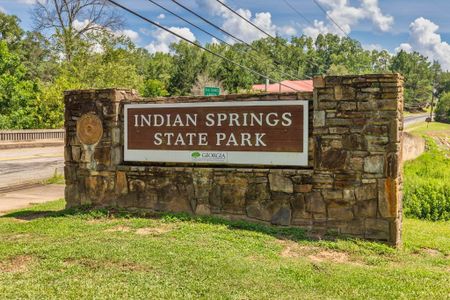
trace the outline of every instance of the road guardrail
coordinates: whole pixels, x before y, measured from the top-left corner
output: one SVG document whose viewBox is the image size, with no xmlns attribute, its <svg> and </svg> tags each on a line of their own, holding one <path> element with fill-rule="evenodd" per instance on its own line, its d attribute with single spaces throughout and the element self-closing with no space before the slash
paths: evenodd
<svg viewBox="0 0 450 300">
<path fill-rule="evenodd" d="M 63 140 L 65 136 L 65 129 L 30 129 L 28 130 L 0 130 L 0 142 L 28 141 L 47 140 Z"/>
</svg>

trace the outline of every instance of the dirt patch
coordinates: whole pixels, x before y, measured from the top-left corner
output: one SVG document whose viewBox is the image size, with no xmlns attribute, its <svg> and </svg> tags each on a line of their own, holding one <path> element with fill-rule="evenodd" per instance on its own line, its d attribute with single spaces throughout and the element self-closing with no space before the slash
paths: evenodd
<svg viewBox="0 0 450 300">
<path fill-rule="evenodd" d="M 423 253 L 430 256 L 434 257 L 443 256 L 443 253 L 436 249 L 428 248 L 422 248 L 421 251 Z"/>
<path fill-rule="evenodd" d="M 152 267 L 132 262 L 120 261 L 108 261 L 89 259 L 65 259 L 63 264 L 66 266 L 80 266 L 91 269 L 95 270 L 104 269 L 108 270 L 113 269 L 123 271 L 128 271 L 143 272 L 150 271 Z"/>
<path fill-rule="evenodd" d="M 105 232 L 130 232 L 131 230 L 131 228 L 127 226 L 119 225 L 120 226 L 116 226 L 105 230 Z"/>
<path fill-rule="evenodd" d="M 159 235 L 167 233 L 173 230 L 174 226 L 170 224 L 162 224 L 158 227 L 149 227 L 141 228 L 137 229 L 135 233 L 139 235 Z"/>
<path fill-rule="evenodd" d="M 24 272 L 28 270 L 29 266 L 33 260 L 33 256 L 24 255 L 20 255 L 4 260 L 5 261 L 0 261 L 0 272 L 13 273 Z"/>
<path fill-rule="evenodd" d="M 340 263 L 348 263 L 356 265 L 363 265 L 362 261 L 356 260 L 351 258 L 348 253 L 330 250 L 324 249 L 320 247 L 311 246 L 307 245 L 300 245 L 292 241 L 283 240 L 276 241 L 284 246 L 280 254 L 281 257 L 292 258 L 296 258 L 303 257 L 309 259 L 313 263 L 327 262 Z"/>
<path fill-rule="evenodd" d="M 111 223 L 115 221 L 114 219 L 98 218 L 100 219 L 91 219 L 86 221 L 86 223 L 90 225 L 105 224 Z"/>
<path fill-rule="evenodd" d="M 349 261 L 349 257 L 347 253 L 332 251 L 327 250 L 323 250 L 318 253 L 313 255 L 309 255 L 308 258 L 314 262 L 325 262 L 344 263 L 348 263 Z"/>
<path fill-rule="evenodd" d="M 320 248 L 311 246 L 299 245 L 299 244 L 292 241 L 286 240 L 278 240 L 277 242 L 283 245 L 283 249 L 280 254 L 283 257 L 292 258 L 303 257 L 307 257 L 309 254 L 314 253 L 320 250 Z"/>
</svg>

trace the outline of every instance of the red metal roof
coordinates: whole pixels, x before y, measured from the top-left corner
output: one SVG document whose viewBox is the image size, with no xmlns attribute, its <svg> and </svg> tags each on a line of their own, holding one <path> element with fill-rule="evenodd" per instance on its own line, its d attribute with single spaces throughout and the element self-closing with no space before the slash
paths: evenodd
<svg viewBox="0 0 450 300">
<path fill-rule="evenodd" d="M 289 92 L 295 92 L 299 91 L 306 92 L 312 92 L 313 90 L 313 80 L 283 80 L 281 85 L 277 83 L 273 84 L 269 84 L 267 90 L 268 93 Z M 253 85 L 252 89 L 256 91 L 265 91 L 265 84 L 255 84 L 257 85 Z"/>
</svg>

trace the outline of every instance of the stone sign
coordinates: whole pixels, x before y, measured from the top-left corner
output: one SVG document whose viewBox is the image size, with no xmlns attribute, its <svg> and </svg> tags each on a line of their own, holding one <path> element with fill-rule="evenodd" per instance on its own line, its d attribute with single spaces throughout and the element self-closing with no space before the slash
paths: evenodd
<svg viewBox="0 0 450 300">
<path fill-rule="evenodd" d="M 299 100 L 288 100 L 286 101 L 259 101 L 217 102 L 154 104 L 128 104 L 124 106 L 125 113 L 124 134 L 125 147 L 124 152 L 125 161 L 179 162 L 186 163 L 205 163 L 279 165 L 306 166 L 308 162 L 308 102 Z"/>
<path fill-rule="evenodd" d="M 117 89 L 70 91 L 65 93 L 65 196 L 67 207 L 90 206 L 145 211 L 150 213 L 167 212 L 183 212 L 195 215 L 209 215 L 281 226 L 302 227 L 307 234 L 316 237 L 343 235 L 386 242 L 398 246 L 401 240 L 402 200 L 403 80 L 399 74 L 376 74 L 369 75 L 331 76 L 314 78 L 314 92 L 267 94 L 224 95 L 209 97 L 183 97 L 141 98 L 134 91 Z"/>
</svg>

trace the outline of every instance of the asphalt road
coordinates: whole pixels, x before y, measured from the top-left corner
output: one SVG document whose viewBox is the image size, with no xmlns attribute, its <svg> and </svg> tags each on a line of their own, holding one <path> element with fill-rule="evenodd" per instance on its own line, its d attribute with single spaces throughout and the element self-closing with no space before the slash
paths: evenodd
<svg viewBox="0 0 450 300">
<path fill-rule="evenodd" d="M 430 114 L 429 113 L 424 113 L 426 114 L 411 115 L 404 117 L 404 127 L 407 127 L 417 123 L 424 122 L 425 122 L 426 118 L 430 116 Z"/>
<path fill-rule="evenodd" d="M 59 174 L 63 174 L 64 159 L 62 146 L 56 147 L 34 148 L 13 149 L 0 150 L 0 188 L 20 184 L 44 180 L 53 176 L 56 169 Z"/>
</svg>

